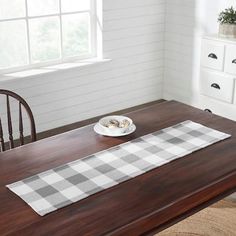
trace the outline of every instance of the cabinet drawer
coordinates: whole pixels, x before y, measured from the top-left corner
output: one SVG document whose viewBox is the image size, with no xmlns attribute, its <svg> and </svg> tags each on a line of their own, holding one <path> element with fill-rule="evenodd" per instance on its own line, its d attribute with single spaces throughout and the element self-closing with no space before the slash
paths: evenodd
<svg viewBox="0 0 236 236">
<path fill-rule="evenodd" d="M 206 67 L 220 71 L 223 71 L 224 61 L 224 51 L 225 47 L 224 44 L 208 40 L 203 40 L 202 48 L 202 52 L 201 56 L 202 66 Z"/>
<path fill-rule="evenodd" d="M 230 103 L 232 103 L 233 98 L 234 82 L 234 78 L 231 76 L 226 76 L 216 72 L 210 72 L 202 69 L 201 74 L 201 78 L 200 83 L 201 93 L 206 96 L 212 97 L 216 99 L 224 101 Z"/>
<path fill-rule="evenodd" d="M 225 64 L 225 72 L 229 73 L 234 74 L 236 75 L 236 46 L 232 45 L 226 45 L 226 49 Z"/>
</svg>

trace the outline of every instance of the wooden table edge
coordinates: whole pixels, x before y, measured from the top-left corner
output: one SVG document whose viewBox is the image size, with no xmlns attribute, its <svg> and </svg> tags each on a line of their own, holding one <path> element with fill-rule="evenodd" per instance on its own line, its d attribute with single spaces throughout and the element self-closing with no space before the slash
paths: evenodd
<svg viewBox="0 0 236 236">
<path fill-rule="evenodd" d="M 142 227 L 142 223 L 148 221 L 152 220 L 156 217 L 158 218 L 160 213 L 165 210 L 166 211 L 167 209 L 171 210 L 172 208 L 182 204 L 187 200 L 192 203 L 192 199 L 196 198 L 200 195 L 205 195 L 211 193 L 211 194 L 219 188 L 219 186 L 230 186 L 225 189 L 223 193 L 222 192 L 211 197 L 205 201 L 201 202 L 194 206 L 181 213 L 156 227 L 155 226 L 151 229 L 147 231 L 141 233 L 140 235 L 145 236 L 152 236 L 177 223 L 181 221 L 203 209 L 219 201 L 235 192 L 236 192 L 236 172 L 234 172 L 222 177 L 221 179 L 214 182 L 205 187 L 201 188 L 194 192 L 185 196 L 184 198 L 180 198 L 166 206 L 143 216 L 143 217 L 133 221 L 114 230 L 103 235 L 106 236 L 118 236 L 124 235 L 129 236 L 138 235 L 131 232 L 136 229 L 138 224 Z"/>
</svg>

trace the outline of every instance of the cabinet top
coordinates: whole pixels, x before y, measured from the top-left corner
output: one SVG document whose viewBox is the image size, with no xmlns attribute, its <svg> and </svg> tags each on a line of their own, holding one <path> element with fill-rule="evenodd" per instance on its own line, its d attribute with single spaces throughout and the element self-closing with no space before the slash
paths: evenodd
<svg viewBox="0 0 236 236">
<path fill-rule="evenodd" d="M 212 34 L 214 35 L 207 35 L 203 36 L 204 39 L 213 40 L 223 42 L 232 43 L 236 43 L 236 38 L 228 38 L 220 37 L 216 34 Z"/>
</svg>

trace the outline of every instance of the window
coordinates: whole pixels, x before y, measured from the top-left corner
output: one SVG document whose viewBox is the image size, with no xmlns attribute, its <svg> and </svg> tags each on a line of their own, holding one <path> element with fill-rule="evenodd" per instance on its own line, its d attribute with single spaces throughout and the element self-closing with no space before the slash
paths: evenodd
<svg viewBox="0 0 236 236">
<path fill-rule="evenodd" d="M 53 64 L 63 62 L 71 59 L 87 58 L 95 56 L 96 33 L 95 14 L 95 0 L 0 0 L 0 71 L 8 69 L 13 70 L 31 68 L 36 66 Z"/>
</svg>

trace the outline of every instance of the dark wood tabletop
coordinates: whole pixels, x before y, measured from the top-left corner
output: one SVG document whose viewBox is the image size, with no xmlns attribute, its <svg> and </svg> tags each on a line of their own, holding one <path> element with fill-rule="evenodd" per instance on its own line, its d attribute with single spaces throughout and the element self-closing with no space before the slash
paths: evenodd
<svg viewBox="0 0 236 236">
<path fill-rule="evenodd" d="M 71 236 L 130 235 L 152 235 L 162 230 L 236 191 L 236 123 L 227 119 L 207 113 L 197 109 L 174 101 L 170 101 L 148 107 L 127 114 L 137 126 L 136 132 L 130 136 L 119 138 L 112 138 L 100 136 L 94 133 L 92 125 L 30 144 L 0 154 L 0 235 L 46 236 L 50 235 L 57 236 L 67 235 Z M 78 202 L 42 217 L 38 216 L 26 203 L 7 189 L 5 185 L 80 158 L 125 142 L 144 135 L 176 124 L 186 120 L 191 120 L 221 131 L 232 134 L 231 138 L 169 163 L 104 191 L 98 193 Z"/>
</svg>

